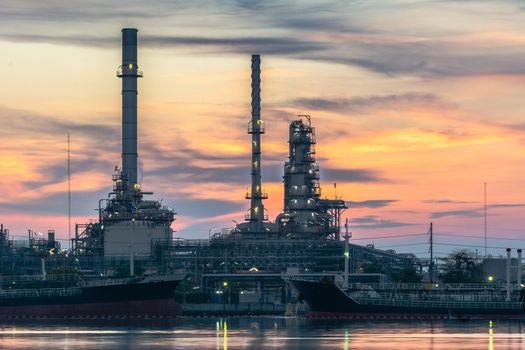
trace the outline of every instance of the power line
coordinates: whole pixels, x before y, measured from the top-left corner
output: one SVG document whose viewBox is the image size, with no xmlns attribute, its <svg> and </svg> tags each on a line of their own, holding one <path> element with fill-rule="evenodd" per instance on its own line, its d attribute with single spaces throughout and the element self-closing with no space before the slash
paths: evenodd
<svg viewBox="0 0 525 350">
<path fill-rule="evenodd" d="M 485 237 L 484 236 L 468 235 L 453 234 L 441 233 L 437 233 L 438 236 L 449 236 L 453 237 L 472 238 L 485 238 Z M 492 236 L 487 236 L 486 238 L 504 240 L 521 241 L 525 241 L 525 239 L 515 238 L 500 237 Z"/>
<path fill-rule="evenodd" d="M 426 235 L 426 233 L 420 233 L 416 234 L 408 234 L 400 235 L 386 236 L 370 237 L 352 238 L 352 241 L 360 240 L 364 240 L 371 239 L 369 240 L 380 239 L 384 239 L 393 238 L 406 237 L 419 236 Z"/>
<path fill-rule="evenodd" d="M 472 225 L 464 225 L 446 224 L 441 224 L 438 226 L 442 227 L 461 228 L 466 228 L 478 231 L 480 230 L 480 228 Z M 498 226 L 498 230 L 506 231 L 510 231 L 519 232 L 523 233 L 524 230 L 523 229 L 515 228 L 504 227 Z"/>
<path fill-rule="evenodd" d="M 443 243 L 433 243 L 437 245 L 452 246 L 462 247 L 477 248 L 484 248 L 484 245 L 469 245 L 461 244 Z M 487 246 L 487 248 L 496 249 L 506 249 L 509 247 L 493 246 Z"/>
<path fill-rule="evenodd" d="M 412 243 L 402 244 L 388 245 L 379 247 L 377 247 L 381 249 L 386 248 L 396 247 L 413 246 L 422 245 L 426 245 L 429 243 L 427 242 L 424 242 L 420 243 Z"/>
</svg>

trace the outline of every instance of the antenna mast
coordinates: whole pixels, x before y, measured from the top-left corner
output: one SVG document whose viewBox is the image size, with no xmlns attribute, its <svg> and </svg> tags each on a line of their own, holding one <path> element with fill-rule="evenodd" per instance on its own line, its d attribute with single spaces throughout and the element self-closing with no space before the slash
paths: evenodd
<svg viewBox="0 0 525 350">
<path fill-rule="evenodd" d="M 434 273 L 434 269 L 433 250 L 433 224 L 431 221 L 429 230 L 430 238 L 430 263 L 429 268 L 430 282 L 433 283 Z"/>
<path fill-rule="evenodd" d="M 70 133 L 68 133 L 67 136 L 67 165 L 68 187 L 68 245 L 69 243 L 71 249 L 71 163 L 70 142 Z"/>
</svg>

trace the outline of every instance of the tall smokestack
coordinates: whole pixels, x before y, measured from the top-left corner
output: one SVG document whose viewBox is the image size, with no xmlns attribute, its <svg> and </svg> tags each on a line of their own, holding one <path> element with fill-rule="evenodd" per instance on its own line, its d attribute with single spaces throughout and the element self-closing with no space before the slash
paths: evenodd
<svg viewBox="0 0 525 350">
<path fill-rule="evenodd" d="M 138 30 L 134 28 L 122 28 L 122 64 L 118 71 L 117 76 L 122 78 L 122 172 L 127 178 L 128 188 L 132 188 L 137 182 L 137 160 L 138 156 L 137 151 L 137 78 L 142 77 L 142 72 L 138 70 L 137 57 L 137 34 Z"/>
<path fill-rule="evenodd" d="M 248 133 L 252 135 L 252 160 L 251 183 L 251 191 L 246 197 L 251 200 L 251 204 L 249 217 L 250 223 L 250 232 L 263 232 L 263 223 L 265 216 L 262 200 L 267 197 L 263 190 L 261 182 L 261 136 L 264 132 L 264 124 L 260 117 L 261 105 L 261 99 L 260 95 L 261 91 L 260 64 L 261 64 L 260 55 L 252 55 L 251 64 L 251 105 L 252 109 L 251 116 L 251 121 L 249 124 Z"/>
</svg>

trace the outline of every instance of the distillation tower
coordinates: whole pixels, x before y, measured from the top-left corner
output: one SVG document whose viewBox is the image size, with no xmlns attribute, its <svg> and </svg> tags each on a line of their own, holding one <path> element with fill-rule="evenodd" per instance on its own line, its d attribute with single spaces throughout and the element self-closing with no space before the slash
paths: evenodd
<svg viewBox="0 0 525 350">
<path fill-rule="evenodd" d="M 273 237 L 279 236 L 297 239 L 315 239 L 326 238 L 339 240 L 339 231 L 341 214 L 347 208 L 342 198 L 322 199 L 319 181 L 319 166 L 315 158 L 315 130 L 311 124 L 310 115 L 299 116 L 306 119 L 295 120 L 290 124 L 289 133 L 289 157 L 284 166 L 284 205 L 283 212 L 276 217 L 275 223 L 269 221 L 262 200 L 269 198 L 263 188 L 261 177 L 261 135 L 265 133 L 264 123 L 261 118 L 260 55 L 252 55 L 251 66 L 251 119 L 248 126 L 248 133 L 252 135 L 251 174 L 251 188 L 246 194 L 246 199 L 251 199 L 251 205 L 245 216 L 246 221 L 234 227 L 233 233 L 241 233 L 244 238 L 250 237 L 254 238 Z"/>
<path fill-rule="evenodd" d="M 315 130 L 312 126 L 310 116 L 304 114 L 301 119 L 292 121 L 289 128 L 289 157 L 284 166 L 284 211 L 276 219 L 281 234 L 295 238 L 331 238 L 339 240 L 339 231 L 341 214 L 347 208 L 344 201 L 339 197 L 332 200 L 321 198 L 319 167 L 315 157 L 315 147 L 316 143 Z"/>
</svg>

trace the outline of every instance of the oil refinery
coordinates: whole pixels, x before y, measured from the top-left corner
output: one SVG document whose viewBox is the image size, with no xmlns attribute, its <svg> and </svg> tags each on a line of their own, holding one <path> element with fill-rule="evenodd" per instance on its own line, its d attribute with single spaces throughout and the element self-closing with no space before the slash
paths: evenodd
<svg viewBox="0 0 525 350">
<path fill-rule="evenodd" d="M 144 199 L 154 193 L 144 191 L 138 182 L 137 106 L 138 80 L 143 77 L 137 57 L 137 29 L 125 28 L 122 32 L 122 61 L 116 76 L 122 80 L 122 152 L 121 167 L 116 167 L 112 177 L 113 187 L 108 196 L 93 204 L 98 210 L 98 221 L 76 224 L 70 250 L 61 250 L 52 230 L 47 237 L 37 236 L 29 230 L 28 243 L 22 245 L 11 237 L 8 228 L 0 228 L 0 270 L 3 275 L 38 275 L 50 270 L 96 276 L 118 275 L 123 270 L 131 273 L 166 273 L 172 271 L 183 271 L 189 276 L 182 284 L 207 300 L 214 301 L 228 292 L 228 301 L 250 297 L 258 303 L 284 303 L 294 298 L 282 278 L 283 274 L 295 274 L 312 275 L 324 273 L 338 274 L 343 270 L 345 257 L 349 256 L 350 273 L 359 273 L 365 264 L 380 264 L 393 271 L 421 265 L 413 254 L 402 254 L 376 249 L 372 246 L 349 245 L 347 255 L 341 233 L 343 211 L 349 209 L 342 198 L 329 199 L 321 193 L 319 165 L 316 159 L 316 132 L 310 115 L 295 116 L 289 126 L 289 153 L 283 168 L 284 195 L 282 212 L 274 218 L 269 218 L 263 202 L 268 196 L 264 189 L 262 175 L 264 167 L 262 147 L 265 124 L 262 117 L 261 98 L 261 56 L 256 54 L 251 56 L 251 119 L 246 121 L 251 144 L 251 186 L 245 197 L 250 203 L 244 221 L 207 239 L 183 239 L 175 237 L 172 226 L 176 216 L 175 210 L 162 204 L 159 200 Z"/>
</svg>

